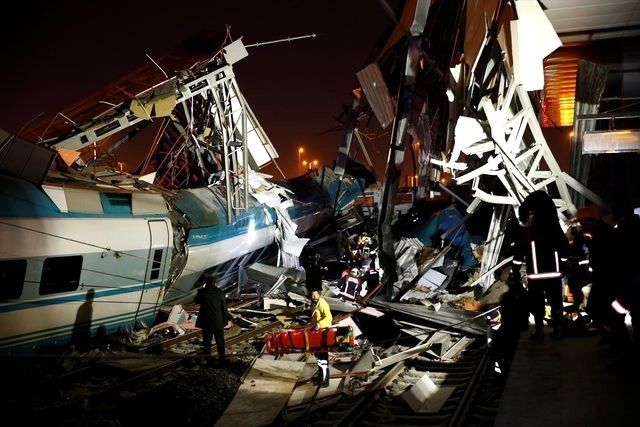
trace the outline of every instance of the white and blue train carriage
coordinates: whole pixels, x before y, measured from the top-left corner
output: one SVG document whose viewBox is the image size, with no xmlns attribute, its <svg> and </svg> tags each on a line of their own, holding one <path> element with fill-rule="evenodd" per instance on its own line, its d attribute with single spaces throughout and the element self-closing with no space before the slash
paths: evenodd
<svg viewBox="0 0 640 427">
<path fill-rule="evenodd" d="M 160 193 L 108 186 L 100 187 L 93 183 L 67 183 L 38 185 L 0 174 L 0 354 L 35 353 L 43 349 L 73 344 L 82 347 L 98 334 L 109 334 L 144 322 L 150 326 L 155 321 L 166 287 L 173 247 L 173 230 L 165 200 Z"/>
<path fill-rule="evenodd" d="M 228 215 L 227 201 L 224 187 L 205 187 L 179 190 L 173 201 L 173 210 L 189 222 L 178 229 L 184 234 L 186 259 L 169 286 L 163 301 L 163 310 L 168 311 L 175 305 L 192 303 L 197 288 L 204 276 L 213 276 L 220 287 L 227 287 L 238 281 L 238 269 L 255 262 L 262 262 L 277 255 L 276 239 L 277 227 L 277 215 L 275 209 L 261 203 L 251 195 L 247 198 L 247 206 L 242 209 L 235 209 Z M 176 259 L 173 269 L 179 264 Z"/>
</svg>

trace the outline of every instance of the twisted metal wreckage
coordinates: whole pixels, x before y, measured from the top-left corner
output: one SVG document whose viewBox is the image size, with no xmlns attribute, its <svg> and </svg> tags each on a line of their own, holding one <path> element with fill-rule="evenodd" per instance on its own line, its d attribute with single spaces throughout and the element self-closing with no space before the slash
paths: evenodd
<svg viewBox="0 0 640 427">
<path fill-rule="evenodd" d="M 339 226 L 348 232 L 363 223 L 356 198 L 373 194 L 379 208 L 375 229 L 382 282 L 359 303 L 345 303 L 327 294 L 332 310 L 347 313 L 346 322 L 362 335 L 348 315 L 356 311 L 378 317 L 386 311 L 401 313 L 458 332 L 484 337 L 486 327 L 482 313 L 465 310 L 462 301 L 485 294 L 483 307 L 495 306 L 499 298 L 489 292 L 497 271 L 510 261 L 502 249 L 506 225 L 513 212 L 530 192 L 541 189 L 552 195 L 562 221 L 576 214 L 575 193 L 601 206 L 603 201 L 559 167 L 543 136 L 532 95 L 542 88 L 542 60 L 561 44 L 537 1 L 491 2 L 437 2 L 409 0 L 376 61 L 356 73 L 361 87 L 355 91 L 336 165 L 301 177 L 323 195 L 311 208 L 296 201 L 305 196 L 288 189 L 295 180 L 276 184 L 258 171 L 279 156 L 239 90 L 232 65 L 248 55 L 242 41 L 190 39 L 175 54 L 158 59 L 115 83 L 112 87 L 44 121 L 26 126 L 20 135 L 5 138 L 1 168 L 11 182 L 20 179 L 42 189 L 58 209 L 57 217 L 72 214 L 79 234 L 24 225 L 14 213 L 2 214 L 2 263 L 25 257 L 25 270 L 43 269 L 42 257 L 58 255 L 8 248 L 8 241 L 25 241 L 18 229 L 80 243 L 83 249 L 61 246 L 63 254 L 84 253 L 86 265 L 55 303 L 59 321 L 44 338 L 38 323 L 17 331 L 9 316 L 19 317 L 23 325 L 29 325 L 35 310 L 43 311 L 51 301 L 19 306 L 21 295 L 29 295 L 32 302 L 43 298 L 16 291 L 2 298 L 2 346 L 8 351 L 70 341 L 79 308 L 93 288 L 90 335 L 103 326 L 109 333 L 191 300 L 203 275 L 216 275 L 225 287 L 248 285 L 253 273 L 277 276 L 262 300 L 265 310 L 280 305 L 278 294 L 284 289 L 301 301 L 300 279 L 266 267 L 260 261 L 269 260 L 279 268 L 298 268 L 304 247 L 320 247 L 334 236 L 311 239 L 340 213 Z M 418 153 L 416 200 L 429 202 L 435 192 L 466 206 L 466 215 L 439 232 L 443 246 L 426 253 L 424 241 L 394 235 L 400 178 L 405 152 Z M 116 314 L 108 307 L 114 291 L 113 278 L 121 277 L 119 259 L 134 252 L 121 243 L 123 234 L 103 233 L 94 241 L 81 221 L 89 217 L 133 217 L 138 215 L 163 217 L 164 243 L 147 242 L 133 254 L 145 264 L 132 266 L 133 276 L 125 281 L 146 291 L 153 282 L 155 290 L 144 317 L 138 316 L 142 306 L 139 302 Z M 461 287 L 470 291 L 455 295 L 445 292 L 447 278 L 435 273 L 453 251 L 467 221 L 487 205 L 492 214 L 474 273 Z M 403 330 L 414 336 L 429 335 L 419 345 L 383 359 L 369 354 L 358 362 L 362 370 L 380 369 L 441 344 L 440 358 L 452 358 L 472 340 L 406 322 Z M 350 157 L 353 137 L 367 154 L 363 134 L 390 130 L 388 163 L 382 187 L 373 186 L 369 176 L 355 176 Z M 125 160 L 123 147 L 135 144 L 145 154 L 142 161 Z M 41 271 L 27 274 L 31 283 L 43 283 Z M 129 174 L 119 169 L 117 162 L 137 165 Z M 254 368 L 270 369 L 275 361 L 263 359 Z M 87 270 L 100 271 L 109 281 L 87 276 Z M 125 208 L 105 209 L 105 197 Z M 209 43 L 204 52 L 186 48 Z M 537 33 L 535 50 L 527 41 Z M 125 296 L 140 301 L 142 293 Z M 226 422 L 239 417 L 229 411 Z M 337 384 L 322 393 L 336 393 Z M 449 176 L 455 187 L 442 184 Z M 277 248 L 275 260 L 267 249 Z M 304 368 L 297 363 L 292 376 Z M 451 301 L 456 308 L 439 305 Z"/>
<path fill-rule="evenodd" d="M 572 198 L 604 206 L 602 199 L 560 168 L 545 140 L 538 117 L 539 109 L 532 102 L 533 95 L 543 87 L 542 60 L 562 44 L 536 1 L 452 3 L 417 1 L 407 2 L 395 29 L 377 60 L 357 73 L 361 87 L 356 91 L 335 171 L 342 174 L 354 136 L 362 147 L 361 124 L 370 123 L 372 114 L 382 129 L 391 128 L 390 148 L 385 179 L 378 197 L 380 210 L 377 222 L 378 254 L 383 275 L 381 287 L 386 293 L 384 298 L 367 295 L 363 305 L 355 304 L 351 308 L 326 294 L 333 310 L 352 314 L 336 324 L 354 327 L 354 335 L 366 343 L 372 330 L 360 331 L 362 316 L 382 317 L 391 312 L 397 316 L 408 315 L 411 321 L 397 320 L 402 335 L 416 337 L 417 345 L 389 347 L 380 351 L 366 346 L 356 362 L 340 373 L 328 389 L 310 390 L 275 374 L 289 362 L 284 371 L 293 378 L 305 377 L 305 364 L 262 356 L 253 367 L 250 386 L 243 384 L 221 420 L 221 425 L 241 422 L 241 415 L 250 398 L 257 416 L 271 423 L 282 407 L 293 417 L 302 403 L 312 400 L 318 405 L 334 403 L 336 395 L 353 395 L 366 390 L 383 388 L 402 368 L 399 362 L 431 351 L 437 361 L 455 361 L 467 346 L 486 331 L 485 316 L 498 306 L 504 287 L 492 287 L 501 270 L 511 259 L 503 248 L 508 221 L 528 194 L 541 189 L 553 197 L 561 222 L 568 222 L 578 211 Z M 439 233 L 444 245 L 425 257 L 424 242 L 398 238 L 391 227 L 396 220 L 394 208 L 405 152 L 417 152 L 418 197 L 429 201 L 431 191 L 443 191 L 466 206 L 466 216 Z M 433 272 L 441 267 L 465 222 L 486 205 L 491 207 L 491 217 L 475 275 L 461 286 L 469 292 L 456 295 L 446 294 L 447 278 Z M 406 388 L 405 399 L 415 411 L 437 413 L 452 392 L 449 388 L 435 385 L 426 373 L 409 381 L 414 385 Z M 265 392 L 266 406 L 256 405 L 255 380 L 266 389 L 277 386 L 263 377 L 264 373 L 278 377 L 280 398 Z M 470 184 L 471 200 L 467 202 L 437 180 L 448 173 L 455 181 L 457 189 Z M 475 307 L 490 308 L 485 312 L 462 310 L 467 300 L 479 300 Z M 447 75 L 438 69 L 440 65 L 455 63 Z M 357 372 L 367 372 L 366 385 L 357 380 Z M 452 52 L 463 52 L 458 61 L 453 61 Z M 529 42 L 535 33 L 535 49 Z M 427 51 L 426 45 L 440 48 Z"/>
</svg>

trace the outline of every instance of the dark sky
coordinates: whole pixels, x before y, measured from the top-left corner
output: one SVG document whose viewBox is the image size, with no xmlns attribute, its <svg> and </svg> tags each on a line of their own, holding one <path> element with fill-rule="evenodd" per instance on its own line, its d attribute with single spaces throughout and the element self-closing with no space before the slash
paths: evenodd
<svg viewBox="0 0 640 427">
<path fill-rule="evenodd" d="M 249 56 L 233 66 L 241 90 L 281 156 L 278 163 L 288 178 L 297 174 L 298 147 L 304 147 L 303 159 L 318 160 L 321 165 L 331 165 L 336 156 L 342 133 L 337 131 L 322 134 L 335 126 L 343 104 L 351 104 L 350 92 L 357 84 L 356 73 L 371 61 L 375 47 L 392 22 L 378 0 L 327 0 L 312 2 L 295 0 L 243 1 L 188 1 L 165 2 L 142 0 L 118 2 L 110 1 L 71 0 L 55 2 L 33 1 L 16 4 L 16 15 L 10 19 L 6 14 L 0 33 L 2 65 L 0 69 L 0 127 L 14 133 L 38 114 L 52 115 L 149 61 L 146 56 L 157 57 L 172 51 L 185 37 L 209 30 L 225 32 L 228 24 L 233 39 L 242 38 L 246 45 L 314 34 L 318 37 L 248 48 Z M 386 159 L 387 145 L 380 141 L 367 147 L 379 170 Z M 275 168 L 264 172 L 275 174 Z M 388 1 L 393 6 L 398 2 Z"/>
</svg>

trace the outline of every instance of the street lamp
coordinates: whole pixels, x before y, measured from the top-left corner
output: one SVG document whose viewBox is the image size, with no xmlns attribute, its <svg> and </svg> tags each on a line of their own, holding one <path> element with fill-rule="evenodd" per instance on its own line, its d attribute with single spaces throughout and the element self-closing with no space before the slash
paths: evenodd
<svg viewBox="0 0 640 427">
<path fill-rule="evenodd" d="M 298 174 L 299 176 L 302 174 L 301 171 L 301 155 L 304 150 L 301 146 L 298 150 Z"/>
<path fill-rule="evenodd" d="M 302 160 L 302 165 L 305 166 L 305 170 L 310 171 L 313 169 L 317 169 L 318 160 L 309 161 L 305 160 L 303 162 Z"/>
</svg>

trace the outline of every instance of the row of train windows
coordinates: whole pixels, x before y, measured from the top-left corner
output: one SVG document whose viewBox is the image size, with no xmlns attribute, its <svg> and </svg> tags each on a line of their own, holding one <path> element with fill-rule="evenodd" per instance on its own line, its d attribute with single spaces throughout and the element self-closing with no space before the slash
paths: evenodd
<svg viewBox="0 0 640 427">
<path fill-rule="evenodd" d="M 49 258 L 44 260 L 42 272 L 39 287 L 39 295 L 45 295 L 76 290 L 79 286 L 80 275 L 82 270 L 82 256 L 73 256 Z M 10 260 L 0 261 L 0 301 L 19 298 L 22 293 L 27 265 L 27 260 L 23 259 Z"/>
<path fill-rule="evenodd" d="M 80 284 L 80 278 L 82 270 L 83 258 L 80 254 L 72 256 L 54 257 L 44 259 L 39 286 L 39 295 L 46 295 L 77 290 Z M 19 298 L 22 294 L 28 260 L 22 259 L 0 261 L 0 301 Z M 149 276 L 149 280 L 157 280 L 160 276 L 162 268 L 163 249 L 156 249 L 153 254 L 151 269 Z"/>
</svg>

